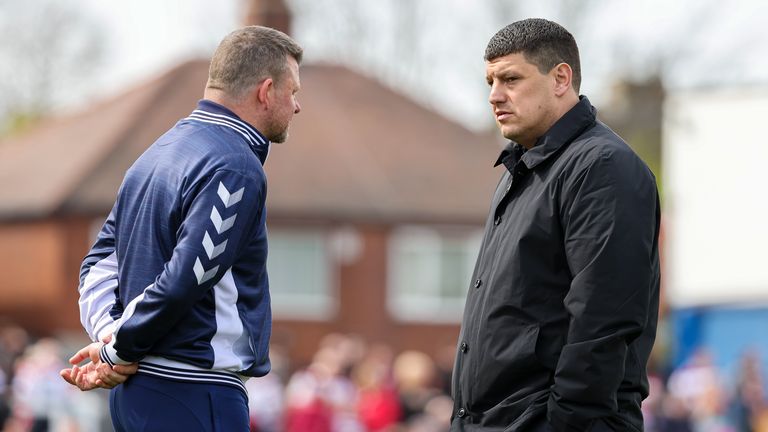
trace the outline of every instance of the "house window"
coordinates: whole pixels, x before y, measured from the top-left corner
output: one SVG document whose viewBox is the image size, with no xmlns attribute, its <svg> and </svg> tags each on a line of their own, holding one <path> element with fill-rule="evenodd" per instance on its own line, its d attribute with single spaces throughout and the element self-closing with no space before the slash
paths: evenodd
<svg viewBox="0 0 768 432">
<path fill-rule="evenodd" d="M 482 232 L 476 229 L 448 228 L 405 227 L 395 230 L 390 241 L 389 256 L 388 305 L 391 314 L 396 318 L 407 321 L 450 322 L 460 322 L 466 295 L 479 249 Z"/>
<path fill-rule="evenodd" d="M 269 229 L 269 251 L 267 264 L 273 313 L 276 318 L 293 319 L 323 320 L 332 317 L 336 308 L 336 301 L 331 289 L 330 259 L 327 250 L 326 234 L 318 231 L 307 231 L 279 230 Z"/>
</svg>

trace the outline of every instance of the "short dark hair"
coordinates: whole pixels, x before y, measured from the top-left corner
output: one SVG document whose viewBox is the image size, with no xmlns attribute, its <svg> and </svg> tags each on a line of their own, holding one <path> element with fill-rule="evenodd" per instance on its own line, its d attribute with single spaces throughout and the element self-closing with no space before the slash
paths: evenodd
<svg viewBox="0 0 768 432">
<path fill-rule="evenodd" d="M 232 32 L 223 39 L 214 53 L 210 64 L 207 88 L 213 88 L 221 90 L 232 97 L 239 98 L 251 87 L 266 78 L 270 77 L 278 82 L 287 71 L 286 60 L 289 55 L 300 64 L 304 50 L 294 40 L 284 33 L 268 27 L 258 26 L 248 26 Z"/>
<path fill-rule="evenodd" d="M 511 54 L 522 53 L 526 60 L 535 65 L 541 73 L 547 73 L 558 64 L 567 63 L 573 71 L 572 84 L 577 93 L 579 92 L 581 77 L 579 54 L 576 42 L 572 34 L 560 25 L 554 22 L 538 18 L 531 18 L 512 23 L 498 31 L 490 40 L 486 49 L 484 59 L 488 61 Z"/>
</svg>

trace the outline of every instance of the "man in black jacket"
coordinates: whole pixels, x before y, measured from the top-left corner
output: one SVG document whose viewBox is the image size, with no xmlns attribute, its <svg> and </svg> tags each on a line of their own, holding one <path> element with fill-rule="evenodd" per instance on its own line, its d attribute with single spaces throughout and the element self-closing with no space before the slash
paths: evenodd
<svg viewBox="0 0 768 432">
<path fill-rule="evenodd" d="M 620 137 L 596 119 L 596 112 L 586 97 L 579 96 L 580 70 L 577 42 L 561 25 L 542 19 L 526 19 L 503 28 L 490 40 L 485 55 L 490 103 L 503 136 L 511 141 L 495 163 L 506 168 L 494 195 L 479 256 L 467 298 L 454 371 L 452 431 L 643 431 L 640 403 L 649 394 L 645 366 L 655 338 L 658 311 L 659 281 L 658 239 L 660 212 L 654 175 Z"/>
</svg>

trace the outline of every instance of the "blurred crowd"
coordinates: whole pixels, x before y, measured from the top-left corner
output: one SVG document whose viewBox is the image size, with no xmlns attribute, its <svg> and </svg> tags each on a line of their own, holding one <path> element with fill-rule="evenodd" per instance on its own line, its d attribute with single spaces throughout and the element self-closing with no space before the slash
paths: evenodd
<svg viewBox="0 0 768 432">
<path fill-rule="evenodd" d="M 248 380 L 247 384 L 253 431 L 264 432 L 357 432 L 380 431 L 415 432 L 445 432 L 448 428 L 453 403 L 449 395 L 453 347 L 449 347 L 435 359 L 420 351 L 406 351 L 396 354 L 388 346 L 379 344 L 369 345 L 360 338 L 332 333 L 323 339 L 310 364 L 290 373 L 286 357 L 277 348 L 272 350 L 273 373 L 261 378 Z"/>
<path fill-rule="evenodd" d="M 98 432 L 104 430 L 107 425 L 104 415 L 107 409 L 106 392 L 82 392 L 64 382 L 59 375 L 59 371 L 65 367 L 70 348 L 62 349 L 62 343 L 56 339 L 46 338 L 34 340 L 24 328 L 8 323 L 0 323 L 0 430 L 7 432 L 41 432 L 45 431 L 68 432 Z"/>
<path fill-rule="evenodd" d="M 716 367 L 710 354 L 705 350 L 699 350 L 689 360 L 666 376 L 649 371 L 650 395 L 642 404 L 647 432 L 768 432 L 768 403 L 765 392 L 765 382 L 761 368 L 761 360 L 756 352 L 748 351 L 743 354 L 735 373 L 728 376 Z"/>
<path fill-rule="evenodd" d="M 273 372 L 264 377 L 247 381 L 252 432 L 442 432 L 447 431 L 453 403 L 449 395 L 453 346 L 440 353 L 426 353 L 415 350 L 396 352 L 386 345 L 369 343 L 355 336 L 332 334 L 323 339 L 308 365 L 293 365 L 278 345 L 272 349 Z M 73 347 L 54 339 L 33 340 L 23 328 L 5 323 L 0 325 L 0 430 L 8 432 L 44 431 L 67 432 L 94 432 L 111 430 L 108 414 L 106 391 L 81 392 L 65 383 L 58 375 Z M 745 353 L 735 374 L 727 376 L 714 365 L 712 358 L 706 351 L 700 351 L 680 367 L 664 375 L 650 370 L 651 395 L 643 404 L 647 432 L 768 432 L 768 404 L 759 356 L 753 352 Z"/>
</svg>

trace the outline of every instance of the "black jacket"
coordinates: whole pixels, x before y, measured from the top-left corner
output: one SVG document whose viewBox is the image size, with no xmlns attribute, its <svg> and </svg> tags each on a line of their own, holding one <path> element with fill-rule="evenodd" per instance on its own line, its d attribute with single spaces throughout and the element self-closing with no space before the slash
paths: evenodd
<svg viewBox="0 0 768 432">
<path fill-rule="evenodd" d="M 454 371 L 452 431 L 516 431 L 547 430 L 564 431 L 595 430 L 642 431 L 643 425 L 640 403 L 649 393 L 645 368 L 655 336 L 658 310 L 659 282 L 658 240 L 660 213 L 654 175 L 622 139 L 599 121 L 588 99 L 584 97 L 527 151 L 513 142 L 502 152 L 497 163 L 507 168 L 496 190 L 466 304 Z"/>
</svg>

